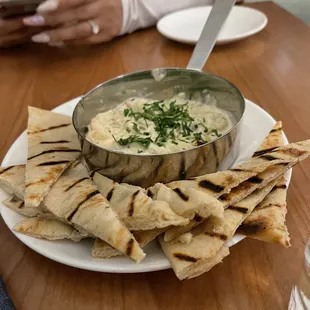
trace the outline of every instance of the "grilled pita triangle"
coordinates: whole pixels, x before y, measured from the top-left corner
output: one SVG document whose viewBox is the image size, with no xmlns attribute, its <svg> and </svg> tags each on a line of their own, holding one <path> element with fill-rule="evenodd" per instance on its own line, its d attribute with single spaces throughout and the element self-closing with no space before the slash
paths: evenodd
<svg viewBox="0 0 310 310">
<path fill-rule="evenodd" d="M 300 161 L 306 159 L 310 154 L 310 140 L 306 140 L 299 142 L 290 144 L 274 149 L 243 163 L 232 169 L 203 176 L 190 180 L 178 181 L 170 183 L 167 186 L 174 188 L 178 186 L 182 188 L 193 188 L 202 190 L 208 192 L 214 197 L 220 199 L 224 207 L 234 204 L 242 199 L 258 188 L 261 188 L 269 182 L 280 175 Z M 200 223 L 202 219 L 198 221 L 191 221 L 189 225 L 182 227 L 173 228 L 173 234 L 170 230 L 165 233 L 165 240 L 171 241 L 181 234 L 189 231 Z"/>
<path fill-rule="evenodd" d="M 292 164 L 282 164 L 274 167 L 270 167 L 263 172 L 259 174 L 254 178 L 245 181 L 236 187 L 231 190 L 230 193 L 222 195 L 219 199 L 222 205 L 222 208 L 226 209 L 230 206 L 234 205 L 240 201 L 245 198 L 257 189 L 262 188 L 268 184 L 271 181 L 280 176 L 292 166 Z M 166 231 L 164 238 L 166 242 L 173 242 L 177 240 L 181 235 L 189 231 L 193 228 L 200 224 L 205 219 L 200 216 L 196 216 L 192 222 L 187 226 L 173 227 Z"/>
<path fill-rule="evenodd" d="M 175 272 L 179 279 L 191 278 L 191 277 L 200 275 L 205 269 L 201 268 L 201 265 L 207 264 L 208 270 L 218 263 L 224 257 L 219 252 L 226 242 L 230 240 L 241 223 L 264 198 L 272 189 L 278 180 L 273 180 L 266 187 L 257 190 L 241 201 L 237 204 L 225 210 L 223 223 L 218 227 L 219 224 L 216 218 L 211 217 L 191 231 L 193 237 L 189 243 L 176 242 L 172 243 L 165 242 L 163 238 L 160 238 L 161 245 L 164 252 L 170 261 Z M 224 251 L 224 256 L 228 255 L 226 251 Z"/>
<path fill-rule="evenodd" d="M 96 239 L 94 244 L 92 248 L 92 255 L 94 258 L 98 258 L 105 259 L 121 255 L 123 254 L 119 251 L 113 248 L 108 244 L 100 239 Z M 142 248 L 144 247 L 152 241 L 158 236 L 165 231 L 166 227 L 162 229 L 154 229 L 152 230 L 136 231 L 132 233 Z"/>
<path fill-rule="evenodd" d="M 141 262 L 145 255 L 134 237 L 120 219 L 109 203 L 106 198 L 101 195 L 98 189 L 88 175 L 87 169 L 81 162 L 77 160 L 68 167 L 53 186 L 48 194 L 45 198 L 42 206 L 58 218 L 71 224 L 79 230 L 85 231 L 90 235 L 101 239 L 128 256 L 137 262 Z"/>
<path fill-rule="evenodd" d="M 80 147 L 77 135 L 73 127 L 70 116 L 61 115 L 53 112 L 32 107 L 29 107 L 28 130 L 28 157 L 26 166 L 25 183 L 25 205 L 28 207 L 38 207 L 52 186 L 70 163 L 80 156 Z"/>
<path fill-rule="evenodd" d="M 216 217 L 222 218 L 224 210 L 221 203 L 215 198 L 208 194 L 198 190 L 190 188 L 185 188 L 185 189 L 177 187 L 172 189 L 160 183 L 156 183 L 153 187 L 149 188 L 147 193 L 157 200 L 166 201 L 174 212 L 179 215 L 185 217 L 189 219 L 193 219 L 196 215 L 205 218 L 207 218 L 212 215 Z"/>
<path fill-rule="evenodd" d="M 30 217 L 37 216 L 38 214 L 38 209 L 36 208 L 25 208 L 25 206 L 24 201 L 15 196 L 12 197 L 7 199 L 2 202 L 3 204 L 12 210 L 19 214 L 24 215 Z"/>
<path fill-rule="evenodd" d="M 271 166 L 256 176 L 247 180 L 231 190 L 228 194 L 225 194 L 219 197 L 219 199 L 223 204 L 224 208 L 230 205 L 232 205 L 241 200 L 258 188 L 261 188 L 268 184 L 270 181 L 278 177 L 290 168 L 296 163 L 294 162 L 290 163 L 284 163 L 276 165 Z M 283 146 L 283 139 L 282 124 L 281 122 L 277 122 L 269 133 L 265 138 L 253 156 L 254 157 L 260 156 L 274 150 L 279 147 Z"/>
<path fill-rule="evenodd" d="M 25 184 L 25 166 L 23 165 L 20 165 L 16 166 L 12 166 L 4 168 L 0 168 L 0 189 L 9 194 L 17 196 L 20 199 L 24 200 Z"/>
<path fill-rule="evenodd" d="M 239 228 L 237 231 L 249 237 L 263 241 L 279 243 L 286 247 L 290 246 L 290 240 L 288 231 L 285 222 L 285 217 L 287 212 L 286 203 L 287 189 L 285 177 L 283 175 L 274 188 L 246 219 Z M 270 150 L 283 145 L 283 139 L 282 126 L 281 122 L 277 122 L 263 142 L 258 150 L 254 154 L 254 156 L 258 156 L 264 154 Z"/>
<path fill-rule="evenodd" d="M 28 217 L 35 217 L 37 216 L 48 219 L 54 219 L 55 217 L 49 212 L 45 212 L 37 208 L 30 208 L 25 206 L 24 201 L 15 196 L 12 197 L 7 199 L 2 202 L 4 205 L 17 213 Z"/>
<path fill-rule="evenodd" d="M 92 247 L 91 252 L 92 257 L 100 259 L 107 259 L 109 258 L 123 255 L 123 253 L 112 247 L 107 243 L 97 238 L 94 243 Z"/>
<path fill-rule="evenodd" d="M 43 212 L 40 208 L 36 207 L 32 207 L 26 206 L 23 199 L 25 190 L 25 165 L 20 165 L 16 166 L 12 166 L 7 168 L 2 169 L 2 175 L 0 171 L 0 188 L 4 191 L 9 194 L 15 195 L 11 198 L 7 199 L 3 202 L 7 207 L 20 214 L 31 217 L 38 216 L 49 218 L 53 218 L 53 215 L 48 212 Z"/>
<path fill-rule="evenodd" d="M 43 239 L 54 240 L 69 239 L 78 242 L 84 238 L 85 236 L 82 235 L 71 226 L 54 219 L 47 219 L 41 218 L 35 217 L 37 218 L 30 218 L 23 220 L 14 226 L 13 229 L 14 231 L 28 235 L 32 237 Z"/>
<path fill-rule="evenodd" d="M 260 156 L 251 159 L 240 164 L 235 168 L 201 176 L 188 180 L 177 181 L 167 184 L 168 187 L 173 188 L 179 187 L 182 188 L 194 188 L 208 193 L 217 198 L 224 194 L 229 193 L 231 189 L 237 186 L 243 182 L 255 176 L 270 167 L 286 163 L 289 164 L 295 164 L 306 158 L 310 155 L 310 139 L 303 141 L 289 144 L 272 150 Z"/>
<path fill-rule="evenodd" d="M 164 241 L 163 236 L 158 237 L 163 251 L 171 263 L 174 271 L 179 280 L 183 280 L 192 278 L 200 275 L 210 270 L 214 266 L 222 261 L 225 256 L 229 255 L 229 251 L 228 247 L 224 246 L 220 247 L 211 257 L 209 251 L 206 246 L 212 240 L 210 236 L 202 234 L 198 236 L 189 244 L 179 243 L 175 243 L 172 245 Z M 190 246 L 190 251 L 184 251 L 186 246 Z"/>
<path fill-rule="evenodd" d="M 189 223 L 189 220 L 177 214 L 172 210 L 167 202 L 159 200 L 154 200 L 146 195 L 145 190 L 138 186 L 135 186 L 123 183 L 120 184 L 96 172 L 93 177 L 93 181 L 97 186 L 101 193 L 111 204 L 121 219 L 129 229 L 134 231 L 139 230 L 149 230 L 157 228 L 164 228 L 173 225 L 177 226 L 180 225 L 185 225 Z"/>
<path fill-rule="evenodd" d="M 189 225 L 183 226 L 172 227 L 165 232 L 165 241 L 170 242 L 184 233 L 188 231 L 202 221 L 210 216 L 213 216 L 219 218 L 223 218 L 223 214 L 224 210 L 221 202 L 220 202 L 209 194 L 192 188 L 184 188 L 176 187 L 172 189 L 162 184 L 158 183 L 156 185 L 148 189 L 148 193 L 152 193 L 154 195 L 155 199 L 164 200 L 168 202 L 174 212 L 187 218 L 193 221 Z"/>
<path fill-rule="evenodd" d="M 265 138 L 253 155 L 253 157 L 255 157 L 263 155 L 271 151 L 275 150 L 275 149 L 284 145 L 283 139 L 282 122 L 278 120 L 269 133 Z"/>
<path fill-rule="evenodd" d="M 281 177 L 280 181 L 276 185 L 273 190 L 254 210 L 245 220 L 239 228 L 238 232 L 251 238 L 272 243 L 279 243 L 285 247 L 290 247 L 290 240 L 288 230 L 285 222 L 285 218 L 287 211 L 286 203 L 287 189 L 285 177 Z"/>
</svg>

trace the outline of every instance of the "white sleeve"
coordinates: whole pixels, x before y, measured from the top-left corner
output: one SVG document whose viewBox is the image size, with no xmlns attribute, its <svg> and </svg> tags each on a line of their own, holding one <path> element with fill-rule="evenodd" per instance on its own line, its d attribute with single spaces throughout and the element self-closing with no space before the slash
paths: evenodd
<svg viewBox="0 0 310 310">
<path fill-rule="evenodd" d="M 122 0 L 123 14 L 123 24 L 122 29 L 120 34 L 130 33 L 140 28 L 144 28 L 153 25 L 163 16 L 171 12 L 191 7 L 205 5 L 213 3 L 213 0 Z"/>
</svg>

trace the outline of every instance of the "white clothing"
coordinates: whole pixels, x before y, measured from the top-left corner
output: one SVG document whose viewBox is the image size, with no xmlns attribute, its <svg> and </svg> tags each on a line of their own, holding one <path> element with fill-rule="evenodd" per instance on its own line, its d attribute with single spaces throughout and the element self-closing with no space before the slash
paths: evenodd
<svg viewBox="0 0 310 310">
<path fill-rule="evenodd" d="M 122 0 L 123 14 L 123 24 L 122 29 L 120 34 L 130 33 L 140 28 L 144 28 L 153 25 L 163 16 L 171 12 L 191 7 L 211 4 L 214 2 L 211 0 Z"/>
</svg>

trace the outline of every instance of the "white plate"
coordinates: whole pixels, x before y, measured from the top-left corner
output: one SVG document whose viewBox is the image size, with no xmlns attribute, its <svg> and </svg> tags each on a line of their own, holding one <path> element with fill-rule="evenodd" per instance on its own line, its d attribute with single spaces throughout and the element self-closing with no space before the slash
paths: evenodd
<svg viewBox="0 0 310 310">
<path fill-rule="evenodd" d="M 169 262 L 162 252 L 159 246 L 155 241 L 148 245 L 145 249 L 147 256 L 141 264 L 136 264 L 130 260 L 124 257 L 117 257 L 110 259 L 102 260 L 92 258 L 90 253 L 92 245 L 91 240 L 85 240 L 79 243 L 75 243 L 69 240 L 53 241 L 42 240 L 29 237 L 12 231 L 22 242 L 35 251 L 55 261 L 71 266 L 84 269 L 104 272 L 127 273 L 147 272 L 167 269 L 171 267 Z M 238 161 L 249 158 L 267 134 L 276 121 L 265 111 L 250 101 L 246 99 L 246 108 L 241 130 L 242 135 L 240 153 Z M 14 143 L 9 150 L 3 161 L 2 166 L 6 166 L 25 163 L 27 151 L 27 137 L 25 131 Z M 1 214 L 5 222 L 10 229 L 24 217 L 7 208 L 0 202 L 0 207 Z M 54 111 L 67 115 L 71 115 L 75 106 L 80 98 L 76 98 L 68 102 L 57 107 Z M 230 243 L 230 246 L 242 240 L 245 237 L 240 235 L 234 236 Z M 0 191 L 0 200 L 1 202 L 9 196 Z M 285 143 L 289 143 L 288 142 L 285 136 Z"/>
<path fill-rule="evenodd" d="M 212 6 L 205 6 L 201 7 L 197 7 L 179 11 L 164 16 L 157 24 L 157 28 L 160 33 L 170 39 L 183 43 L 194 44 L 198 41 L 204 25 L 211 11 Z M 239 6 L 234 6 L 231 11 L 218 37 L 216 44 L 224 44 L 243 39 L 259 32 L 267 25 L 267 17 L 261 12 L 251 8 Z"/>
</svg>

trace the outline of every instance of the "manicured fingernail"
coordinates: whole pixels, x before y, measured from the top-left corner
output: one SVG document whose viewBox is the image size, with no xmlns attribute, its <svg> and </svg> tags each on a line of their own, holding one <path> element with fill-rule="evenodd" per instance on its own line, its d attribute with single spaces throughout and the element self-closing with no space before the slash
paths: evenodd
<svg viewBox="0 0 310 310">
<path fill-rule="evenodd" d="M 48 43 L 50 40 L 50 36 L 46 33 L 40 33 L 40 34 L 33 36 L 31 37 L 33 38 L 31 38 L 33 42 L 40 43 Z"/>
<path fill-rule="evenodd" d="M 35 16 L 28 17 L 23 19 L 24 24 L 31 26 L 43 25 L 45 24 L 45 20 L 43 16 L 39 15 L 33 15 Z"/>
<path fill-rule="evenodd" d="M 59 1 L 57 0 L 48 0 L 42 3 L 42 4 L 38 6 L 37 11 L 38 12 L 48 12 L 53 11 L 57 9 L 59 5 Z"/>
</svg>

